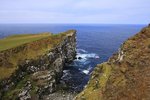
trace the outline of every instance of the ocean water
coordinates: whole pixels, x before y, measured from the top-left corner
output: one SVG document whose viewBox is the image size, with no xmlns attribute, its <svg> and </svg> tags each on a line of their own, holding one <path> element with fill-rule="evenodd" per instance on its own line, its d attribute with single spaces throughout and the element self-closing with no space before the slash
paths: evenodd
<svg viewBox="0 0 150 100">
<path fill-rule="evenodd" d="M 141 30 L 141 28 L 147 25 L 124 25 L 94 24 L 0 24 L 0 38 L 2 38 L 13 34 L 32 33 L 48 32 L 57 33 L 65 31 L 70 29 L 74 29 L 77 30 L 77 56 L 75 60 L 70 65 L 65 67 L 64 70 L 64 74 L 62 78 L 61 77 L 61 82 L 67 84 L 67 85 L 71 91 L 81 91 L 82 89 L 86 84 L 89 79 L 90 74 L 96 65 L 97 64 L 107 61 L 110 56 L 117 51 L 121 44 L 128 38 L 132 36 Z"/>
</svg>

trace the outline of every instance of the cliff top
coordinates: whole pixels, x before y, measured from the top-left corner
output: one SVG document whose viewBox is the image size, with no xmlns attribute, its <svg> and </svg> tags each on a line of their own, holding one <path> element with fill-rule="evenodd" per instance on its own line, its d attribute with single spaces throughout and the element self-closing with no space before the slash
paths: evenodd
<svg viewBox="0 0 150 100">
<path fill-rule="evenodd" d="M 45 54 L 50 50 L 55 47 L 63 41 L 66 37 L 71 36 L 75 33 L 75 30 L 68 30 L 70 31 L 63 32 L 59 34 L 44 33 L 36 34 L 29 34 L 13 35 L 0 40 L 0 80 L 6 78 L 8 78 L 17 68 L 18 70 L 17 65 L 26 60 L 31 59 L 39 59 L 37 58 Z"/>
<path fill-rule="evenodd" d="M 28 43 L 39 40 L 49 37 L 49 38 L 57 35 L 58 34 L 54 34 L 47 32 L 43 33 L 35 34 L 24 34 L 12 35 L 7 37 L 3 39 L 0 39 L 0 51 L 6 50 L 12 48 L 16 47 L 20 45 Z M 61 33 L 67 36 L 72 35 L 73 34 L 75 30 L 70 30 L 66 32 Z"/>
<path fill-rule="evenodd" d="M 0 40 L 0 51 L 6 50 L 11 48 L 16 47 L 23 44 L 31 42 L 45 38 L 51 36 L 51 33 L 42 33 L 40 34 L 25 34 L 15 35 L 9 36 L 5 38 Z"/>
<path fill-rule="evenodd" d="M 108 61 L 97 66 L 93 72 L 91 76 L 91 78 L 86 88 L 78 95 L 76 99 L 80 100 L 84 99 L 89 100 L 144 100 L 142 99 L 147 100 L 150 98 L 150 71 L 150 26 L 144 28 L 138 33 L 134 36 L 130 38 L 122 44 L 118 52 L 119 53 L 114 54 Z"/>
</svg>

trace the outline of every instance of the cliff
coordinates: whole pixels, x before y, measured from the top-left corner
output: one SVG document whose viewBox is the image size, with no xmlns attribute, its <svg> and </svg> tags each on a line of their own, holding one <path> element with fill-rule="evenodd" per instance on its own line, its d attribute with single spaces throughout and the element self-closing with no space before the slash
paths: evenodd
<svg viewBox="0 0 150 100">
<path fill-rule="evenodd" d="M 43 95 L 51 93 L 55 91 L 57 86 L 57 83 L 62 75 L 63 67 L 64 67 L 66 63 L 70 63 L 75 57 L 76 53 L 76 31 L 74 30 L 69 30 L 69 31 L 58 34 L 45 33 L 37 34 L 27 34 L 10 36 L 4 39 L 0 40 L 1 47 L 0 50 L 0 99 L 5 100 L 14 100 L 19 99 L 23 100 L 32 99 L 36 99 L 42 98 Z"/>
<path fill-rule="evenodd" d="M 93 72 L 92 71 L 91 77 L 87 85 L 83 91 L 74 99 L 79 100 L 149 100 L 150 98 L 150 48 L 150 26 L 143 28 L 140 33 L 138 33 L 134 36 L 130 38 L 122 44 L 118 52 L 119 53 L 114 54 L 108 61 L 101 64 L 97 65 Z"/>
</svg>

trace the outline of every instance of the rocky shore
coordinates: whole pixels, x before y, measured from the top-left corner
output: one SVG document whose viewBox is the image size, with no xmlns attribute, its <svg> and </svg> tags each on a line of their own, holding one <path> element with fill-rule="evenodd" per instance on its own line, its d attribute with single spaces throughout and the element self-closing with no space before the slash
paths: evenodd
<svg viewBox="0 0 150 100">
<path fill-rule="evenodd" d="M 44 99 L 45 95 L 49 95 L 51 93 L 55 92 L 57 89 L 57 85 L 62 75 L 64 66 L 69 63 L 75 58 L 76 54 L 76 32 L 75 30 L 71 30 L 64 33 L 60 33 L 63 34 L 63 38 L 61 42 L 60 42 L 55 46 L 47 51 L 46 53 L 39 56 L 35 59 L 27 59 L 23 61 L 17 65 L 17 69 L 15 71 L 10 77 L 3 79 L 0 80 L 0 96 L 1 100 L 17 100 L 15 99 L 23 100 L 34 99 L 32 100 Z M 5 56 L 11 52 L 11 53 L 15 51 L 18 53 L 22 52 L 25 48 L 26 50 L 26 45 L 24 45 L 8 50 L 0 52 L 1 57 Z M 36 43 L 39 41 L 46 45 L 50 45 L 47 43 L 52 43 L 47 39 L 48 38 L 36 41 L 34 42 Z M 4 64 L 5 61 L 2 60 L 0 65 Z M 21 50 L 19 49 L 20 47 L 21 49 Z"/>
</svg>

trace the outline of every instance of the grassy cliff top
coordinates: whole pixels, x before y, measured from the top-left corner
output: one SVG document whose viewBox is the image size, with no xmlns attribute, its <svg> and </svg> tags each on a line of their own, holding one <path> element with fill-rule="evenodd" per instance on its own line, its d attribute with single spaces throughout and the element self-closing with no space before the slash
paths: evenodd
<svg viewBox="0 0 150 100">
<path fill-rule="evenodd" d="M 85 89 L 75 98 L 78 100 L 149 100 L 150 98 L 150 71 L 150 26 L 144 28 L 138 33 L 132 37 L 130 38 L 122 44 L 118 53 L 114 54 L 107 62 L 101 64 L 96 67 L 92 74 L 89 82 Z"/>
<path fill-rule="evenodd" d="M 6 78 L 7 78 L 17 69 L 18 69 L 17 65 L 24 61 L 28 59 L 39 59 L 37 58 L 47 53 L 53 48 L 55 47 L 63 41 L 66 37 L 71 36 L 72 36 L 74 32 L 75 34 L 75 30 L 71 30 L 57 34 L 46 33 L 34 34 L 29 34 L 13 35 L 0 40 L 0 80 Z"/>
<path fill-rule="evenodd" d="M 6 50 L 11 48 L 16 47 L 23 44 L 31 42 L 45 38 L 51 36 L 51 33 L 42 33 L 40 34 L 25 34 L 15 35 L 9 36 L 5 38 L 0 40 L 0 51 Z"/>
<path fill-rule="evenodd" d="M 3 39 L 0 39 L 0 51 L 1 51 L 13 48 L 18 46 L 24 44 L 32 42 L 43 39 L 49 37 L 49 38 L 52 37 L 62 35 L 66 36 L 73 35 L 73 34 L 75 30 L 68 30 L 70 31 L 63 32 L 59 34 L 53 34 L 48 32 L 36 34 L 24 34 L 12 35 L 7 37 Z"/>
</svg>

